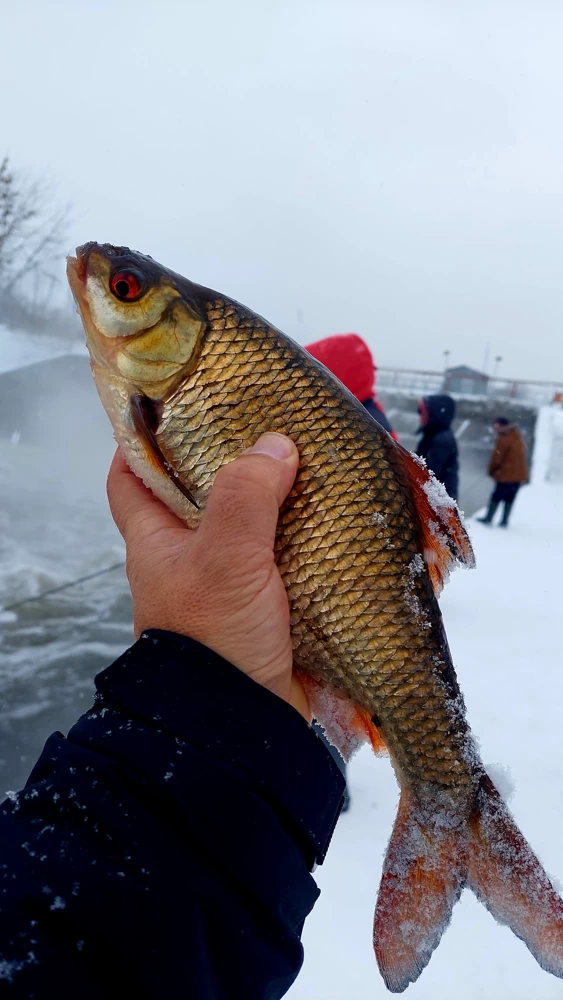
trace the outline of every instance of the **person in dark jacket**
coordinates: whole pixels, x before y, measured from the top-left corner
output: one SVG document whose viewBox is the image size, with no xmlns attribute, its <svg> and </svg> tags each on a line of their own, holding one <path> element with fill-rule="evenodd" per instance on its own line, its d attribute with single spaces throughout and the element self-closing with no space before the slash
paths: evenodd
<svg viewBox="0 0 563 1000">
<path fill-rule="evenodd" d="M 476 519 L 485 525 L 491 525 L 500 503 L 504 503 L 503 516 L 499 526 L 508 527 L 510 515 L 520 486 L 528 481 L 529 473 L 525 446 L 520 432 L 517 426 L 504 417 L 497 417 L 493 422 L 493 429 L 498 436 L 488 465 L 488 474 L 496 483 L 485 517 Z"/>
<path fill-rule="evenodd" d="M 326 367 L 362 404 L 376 421 L 398 441 L 398 436 L 392 427 L 381 404 L 376 396 L 375 390 L 376 368 L 371 351 L 365 341 L 355 332 L 345 334 L 335 334 L 306 346 L 306 350 Z"/>
<path fill-rule="evenodd" d="M 137 642 L 96 678 L 96 703 L 67 734 L 52 734 L 21 793 L 11 793 L 0 809 L 0 993 L 13 999 L 160 1000 L 185 996 L 206 1000 L 276 1000 L 286 993 L 302 965 L 301 932 L 319 893 L 310 873 L 324 858 L 342 803 L 344 782 L 331 757 L 311 727 L 307 699 L 293 677 L 287 596 L 272 556 L 278 508 L 290 489 L 299 463 L 295 445 L 281 435 L 265 435 L 252 450 L 219 471 L 200 528 L 190 532 L 132 475 L 118 453 L 110 470 L 108 492 L 114 518 L 125 539 Z"/>
<path fill-rule="evenodd" d="M 420 421 L 419 433 L 422 435 L 416 451 L 419 456 L 424 458 L 428 467 L 444 486 L 448 493 L 456 501 L 458 497 L 458 449 L 455 437 L 450 427 L 455 416 L 455 401 L 448 395 L 442 394 L 425 397 L 419 401 L 418 410 Z"/>
</svg>

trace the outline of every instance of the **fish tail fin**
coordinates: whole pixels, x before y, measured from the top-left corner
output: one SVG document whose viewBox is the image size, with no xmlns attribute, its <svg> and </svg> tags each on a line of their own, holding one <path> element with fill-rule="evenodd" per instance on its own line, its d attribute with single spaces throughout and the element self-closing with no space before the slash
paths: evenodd
<svg viewBox="0 0 563 1000">
<path fill-rule="evenodd" d="M 452 910 L 465 884 L 466 852 L 464 830 L 447 824 L 426 823 L 403 789 L 395 823 L 387 851 L 374 919 L 374 947 L 379 967 L 387 988 L 393 993 L 403 992 L 409 984 L 415 981 L 427 964 L 450 921 Z"/>
<path fill-rule="evenodd" d="M 549 877 L 516 825 L 505 803 L 488 776 L 484 775 L 480 782 L 473 810 L 467 823 L 448 822 L 448 815 L 427 820 L 410 800 L 407 791 L 402 790 L 398 813 L 387 852 L 376 908 L 374 927 L 374 947 L 381 972 L 389 991 L 399 993 L 416 980 L 428 962 L 450 920 L 453 907 L 466 883 L 500 924 L 506 925 L 524 942 L 543 969 L 563 979 L 563 901 L 554 888 Z"/>
<path fill-rule="evenodd" d="M 470 837 L 468 855 L 467 884 L 500 924 L 507 925 L 526 945 L 542 968 L 554 975 L 563 978 L 563 901 L 554 888 L 546 872 L 519 830 L 503 800 L 486 774 L 481 781 L 475 810 L 470 822 Z"/>
</svg>

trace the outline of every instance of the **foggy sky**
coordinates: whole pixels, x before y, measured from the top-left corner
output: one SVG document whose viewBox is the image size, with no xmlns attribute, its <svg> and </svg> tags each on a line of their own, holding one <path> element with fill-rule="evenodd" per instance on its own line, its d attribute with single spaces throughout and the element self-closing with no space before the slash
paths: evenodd
<svg viewBox="0 0 563 1000">
<path fill-rule="evenodd" d="M 442 368 L 444 350 L 451 350 L 450 362 L 482 367 L 486 349 L 503 356 L 501 375 L 563 379 L 563 138 L 561 132 L 563 85 L 563 4 L 541 0 L 496 2 L 311 0 L 134 0 L 0 0 L 0 151 L 31 172 L 48 172 L 75 213 L 68 247 L 92 239 L 133 246 L 192 278 L 241 300 L 302 343 L 333 332 L 355 330 L 371 342 L 378 364 Z"/>
</svg>

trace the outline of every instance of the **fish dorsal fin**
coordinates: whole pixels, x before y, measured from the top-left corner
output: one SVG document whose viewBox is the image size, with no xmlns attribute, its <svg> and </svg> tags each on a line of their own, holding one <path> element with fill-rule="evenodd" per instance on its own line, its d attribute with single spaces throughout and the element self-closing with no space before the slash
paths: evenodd
<svg viewBox="0 0 563 1000">
<path fill-rule="evenodd" d="M 458 563 L 468 568 L 475 566 L 474 552 L 457 504 L 448 494 L 443 486 L 428 469 L 424 461 L 408 451 L 398 443 L 394 442 L 394 452 L 397 463 L 409 487 L 416 513 L 420 551 L 426 564 L 435 593 L 439 595 L 451 571 Z"/>
</svg>

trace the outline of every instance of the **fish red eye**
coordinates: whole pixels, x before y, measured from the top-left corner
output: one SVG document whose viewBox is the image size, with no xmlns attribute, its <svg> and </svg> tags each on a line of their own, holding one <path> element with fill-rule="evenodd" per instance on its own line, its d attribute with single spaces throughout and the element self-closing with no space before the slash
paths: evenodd
<svg viewBox="0 0 563 1000">
<path fill-rule="evenodd" d="M 123 270 L 115 273 L 110 280 L 110 287 L 113 294 L 119 299 L 123 301 L 133 301 L 139 298 L 142 293 L 144 284 L 144 278 L 141 273 L 133 270 Z"/>
</svg>

